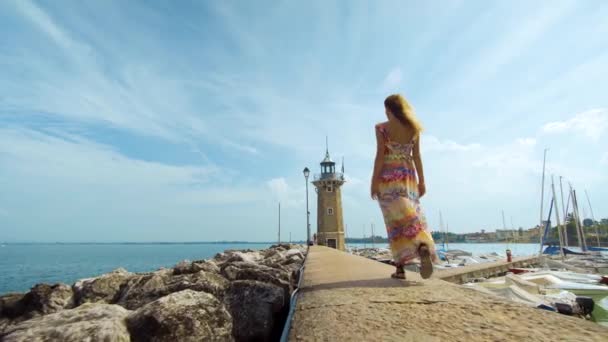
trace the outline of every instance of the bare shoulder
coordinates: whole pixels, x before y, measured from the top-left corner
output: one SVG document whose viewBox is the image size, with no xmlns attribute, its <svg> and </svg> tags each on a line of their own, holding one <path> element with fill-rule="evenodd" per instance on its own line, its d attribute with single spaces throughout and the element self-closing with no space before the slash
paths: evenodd
<svg viewBox="0 0 608 342">
<path fill-rule="evenodd" d="M 385 127 L 388 123 L 388 121 L 384 121 L 386 122 L 380 122 L 375 125 L 376 128 Z"/>
</svg>

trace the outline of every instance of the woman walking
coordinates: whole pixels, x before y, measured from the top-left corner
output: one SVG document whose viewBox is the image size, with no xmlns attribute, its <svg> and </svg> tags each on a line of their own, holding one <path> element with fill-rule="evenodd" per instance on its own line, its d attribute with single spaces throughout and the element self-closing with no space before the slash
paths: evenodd
<svg viewBox="0 0 608 342">
<path fill-rule="evenodd" d="M 426 279 L 430 277 L 433 271 L 433 262 L 437 260 L 433 238 L 427 228 L 426 220 L 418 199 L 425 194 L 426 190 L 423 169 L 420 152 L 420 135 L 423 129 L 407 100 L 401 95 L 395 94 L 387 97 L 384 102 L 385 110 L 388 121 L 376 125 L 377 149 L 371 185 L 371 196 L 379 202 L 383 214 L 390 246 L 396 268 L 396 272 L 390 275 L 394 278 L 405 279 L 404 265 L 417 258 L 421 261 L 421 276 Z"/>
</svg>

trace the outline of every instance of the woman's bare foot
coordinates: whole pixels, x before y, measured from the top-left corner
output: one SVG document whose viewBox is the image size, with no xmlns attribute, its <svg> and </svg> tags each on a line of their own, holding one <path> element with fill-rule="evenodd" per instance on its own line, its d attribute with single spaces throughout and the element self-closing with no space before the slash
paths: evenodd
<svg viewBox="0 0 608 342">
<path fill-rule="evenodd" d="M 421 262 L 420 274 L 423 279 L 426 279 L 430 278 L 433 272 L 433 267 L 431 259 L 431 255 L 428 246 L 427 246 L 423 244 L 419 248 L 419 255 Z"/>
</svg>

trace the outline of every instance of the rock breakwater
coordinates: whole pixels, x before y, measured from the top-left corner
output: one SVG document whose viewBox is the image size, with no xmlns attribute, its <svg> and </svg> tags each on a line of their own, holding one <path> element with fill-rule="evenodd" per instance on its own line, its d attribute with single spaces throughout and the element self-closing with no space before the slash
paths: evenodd
<svg viewBox="0 0 608 342">
<path fill-rule="evenodd" d="M 94 278 L 80 280 L 71 286 L 64 284 L 37 284 L 27 293 L 8 294 L 0 296 L 0 341 L 148 341 L 266 341 L 278 339 L 289 309 L 290 296 L 297 284 L 306 249 L 300 245 L 276 245 L 264 250 L 225 251 L 208 260 L 183 261 L 172 268 L 146 273 L 131 273 L 121 268 Z"/>
</svg>

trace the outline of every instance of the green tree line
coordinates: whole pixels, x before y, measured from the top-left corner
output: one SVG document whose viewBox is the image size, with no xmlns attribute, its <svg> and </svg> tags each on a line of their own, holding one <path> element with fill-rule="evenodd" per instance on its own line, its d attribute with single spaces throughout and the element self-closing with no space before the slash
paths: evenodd
<svg viewBox="0 0 608 342">
<path fill-rule="evenodd" d="M 591 219 L 583 219 L 583 230 L 587 246 L 597 246 L 597 241 L 596 234 L 599 236 L 600 246 L 608 246 L 608 218 L 605 218 L 598 221 L 594 221 Z M 568 246 L 579 246 L 579 242 L 576 227 L 576 223 L 571 212 L 566 218 L 565 224 L 567 235 Z M 550 232 L 548 233 L 547 242 L 553 244 L 559 244 L 559 234 L 556 226 L 551 228 Z"/>
</svg>

